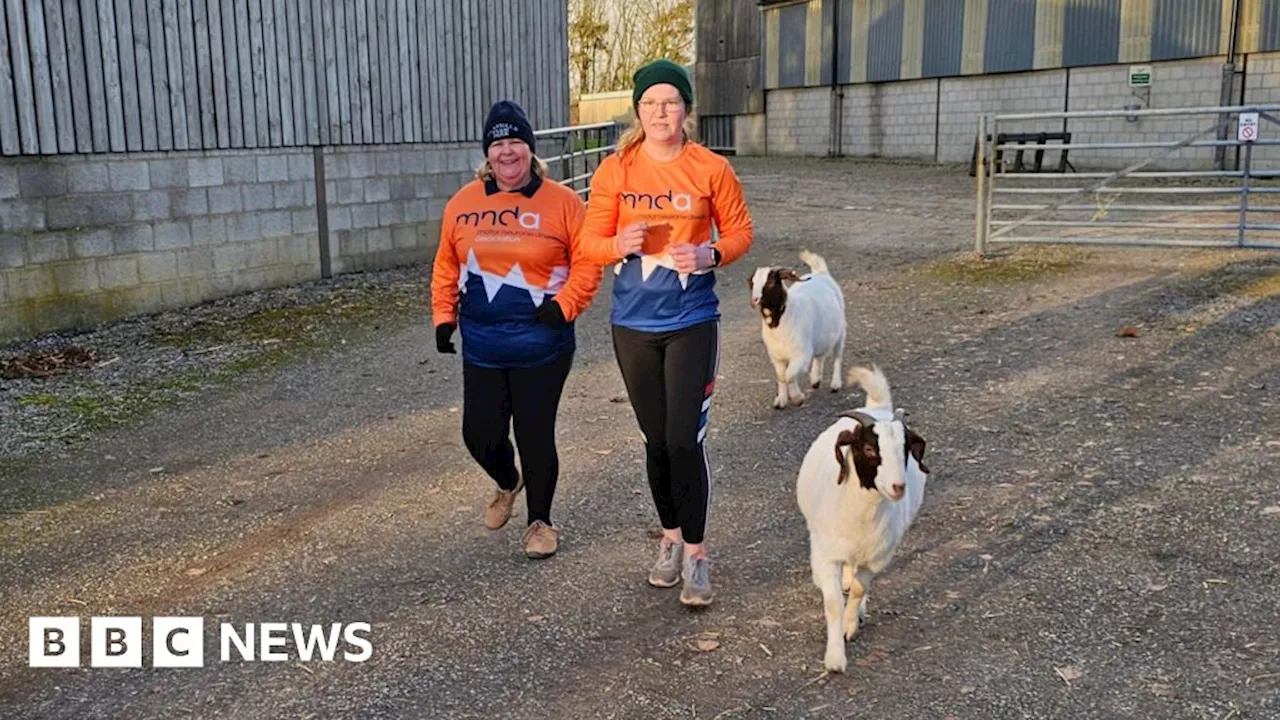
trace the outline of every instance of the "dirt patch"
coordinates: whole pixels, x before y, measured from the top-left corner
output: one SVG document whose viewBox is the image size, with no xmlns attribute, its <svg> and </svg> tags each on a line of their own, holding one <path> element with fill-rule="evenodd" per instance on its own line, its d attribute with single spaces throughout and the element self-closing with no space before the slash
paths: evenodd
<svg viewBox="0 0 1280 720">
<path fill-rule="evenodd" d="M 158 409 L 184 402 L 247 377 L 360 343 L 365 337 L 428 318 L 428 270 L 420 265 L 379 272 L 346 275 L 327 281 L 243 294 L 188 309 L 138 317 L 104 325 L 84 333 L 51 334 L 0 349 L 0 365 L 7 380 L 0 389 L 0 421 L 0 456 L 9 460 L 50 451 L 65 452 L 104 431 L 144 419 Z"/>
<path fill-rule="evenodd" d="M 1013 248 L 983 256 L 968 254 L 945 259 L 925 265 L 920 272 L 941 280 L 968 283 L 989 283 L 1022 282 L 1049 278 L 1079 268 L 1094 255 L 1088 251 L 1077 248 L 1064 246 L 1034 246 Z"/>
</svg>

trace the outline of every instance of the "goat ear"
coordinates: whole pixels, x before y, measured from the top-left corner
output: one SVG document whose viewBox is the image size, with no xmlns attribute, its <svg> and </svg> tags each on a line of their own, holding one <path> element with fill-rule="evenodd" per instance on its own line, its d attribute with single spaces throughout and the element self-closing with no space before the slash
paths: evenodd
<svg viewBox="0 0 1280 720">
<path fill-rule="evenodd" d="M 837 481 L 837 485 L 842 485 L 849 477 L 850 469 L 848 464 L 847 455 L 843 448 L 856 444 L 858 439 L 855 433 L 848 430 L 844 430 L 839 433 L 834 449 L 837 460 L 840 466 L 840 470 Z"/>
<path fill-rule="evenodd" d="M 799 278 L 795 271 L 790 268 L 781 268 L 778 272 L 778 277 L 780 281 L 790 281 L 794 282 L 799 281 Z"/>
<path fill-rule="evenodd" d="M 926 443 L 924 438 L 909 428 L 905 428 L 907 450 L 911 456 L 915 458 L 922 472 L 927 474 L 930 472 L 927 466 L 923 462 L 923 457 L 925 453 Z"/>
</svg>

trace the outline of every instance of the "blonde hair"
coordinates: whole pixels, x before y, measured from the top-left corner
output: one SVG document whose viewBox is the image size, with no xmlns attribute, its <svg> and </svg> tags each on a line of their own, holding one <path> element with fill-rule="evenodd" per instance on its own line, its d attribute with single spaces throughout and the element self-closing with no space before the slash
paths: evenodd
<svg viewBox="0 0 1280 720">
<path fill-rule="evenodd" d="M 550 169 L 547 163 L 535 154 L 531 154 L 532 159 L 531 164 L 531 173 L 541 179 L 545 180 L 550 177 Z M 482 181 L 488 181 L 494 177 L 494 173 L 490 161 L 486 158 L 483 162 L 477 169 L 475 173 L 475 178 Z"/>
<path fill-rule="evenodd" d="M 631 126 L 622 133 L 617 142 L 615 152 L 620 155 L 624 155 L 640 145 L 646 137 L 639 117 L 633 115 Z M 691 114 L 686 116 L 682 126 L 683 142 L 691 142 L 695 140 L 696 130 L 696 125 Z"/>
</svg>

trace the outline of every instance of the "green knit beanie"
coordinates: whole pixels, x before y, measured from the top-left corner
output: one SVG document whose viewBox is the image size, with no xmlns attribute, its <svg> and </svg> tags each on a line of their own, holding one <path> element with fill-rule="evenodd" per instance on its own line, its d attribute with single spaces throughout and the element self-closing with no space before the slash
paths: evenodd
<svg viewBox="0 0 1280 720">
<path fill-rule="evenodd" d="M 686 104 L 691 107 L 693 103 L 693 88 L 688 74 L 683 67 L 667 59 L 660 59 L 651 62 L 639 68 L 634 74 L 633 107 L 637 107 L 641 98 L 646 91 L 654 85 L 666 83 L 675 86 Z"/>
</svg>

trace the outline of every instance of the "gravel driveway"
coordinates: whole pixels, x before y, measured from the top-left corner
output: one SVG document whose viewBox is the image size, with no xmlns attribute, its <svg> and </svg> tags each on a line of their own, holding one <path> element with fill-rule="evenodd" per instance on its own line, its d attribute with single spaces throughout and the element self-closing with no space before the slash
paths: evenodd
<svg viewBox="0 0 1280 720">
<path fill-rule="evenodd" d="M 496 534 L 480 524 L 488 485 L 460 442 L 460 361 L 435 354 L 425 318 L 425 266 L 252 296 L 4 350 L 3 358 L 70 345 L 95 348 L 98 366 L 53 377 L 3 382 L 0 425 L 0 718 L 805 718 L 1094 718 L 1256 720 L 1280 716 L 1280 258 L 1260 253 L 1090 248 L 1009 249 L 982 263 L 966 257 L 972 234 L 972 180 L 959 168 L 816 160 L 736 159 L 758 227 L 753 253 L 722 273 L 724 348 L 709 445 L 714 481 L 710 538 L 718 603 L 696 613 L 643 581 L 656 542 L 639 437 L 608 342 L 608 285 L 584 319 L 559 423 L 562 477 L 553 516 L 563 529 L 560 555 L 532 564 L 518 552 L 523 512 Z M 871 590 L 869 621 L 849 647 L 849 673 L 824 674 L 821 595 L 809 580 L 806 533 L 794 499 L 795 471 L 812 438 L 862 393 L 818 391 L 801 409 L 772 410 L 774 386 L 745 282 L 755 264 L 794 264 L 802 246 L 825 255 L 846 293 L 850 327 L 846 361 L 879 363 L 925 439 L 934 479 L 896 562 Z M 27 617 L 57 615 L 110 615 L 205 617 L 207 667 L 196 669 L 27 669 Z M 215 622 L 372 623 L 373 658 L 365 662 L 220 662 Z"/>
</svg>

